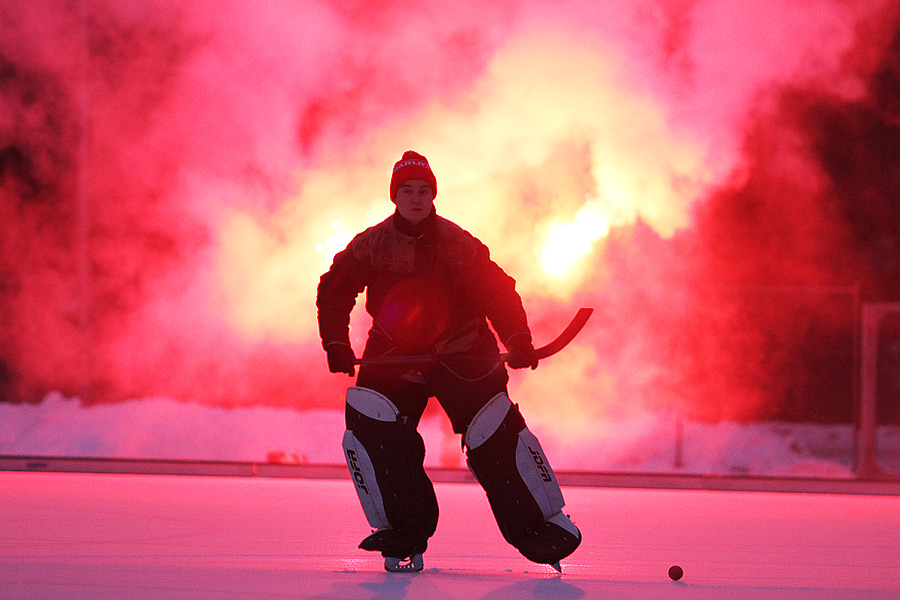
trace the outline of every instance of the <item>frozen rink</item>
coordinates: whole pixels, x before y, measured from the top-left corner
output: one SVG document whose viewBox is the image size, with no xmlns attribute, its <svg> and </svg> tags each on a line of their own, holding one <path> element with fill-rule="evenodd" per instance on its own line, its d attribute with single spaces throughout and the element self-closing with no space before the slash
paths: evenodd
<svg viewBox="0 0 900 600">
<path fill-rule="evenodd" d="M 350 481 L 240 477 L 0 472 L 0 598 L 12 600 L 43 599 L 367 599 L 636 599 L 675 598 L 698 599 L 893 599 L 900 596 L 900 496 L 564 487 L 568 511 L 585 534 L 581 548 L 563 563 L 563 575 L 525 560 L 502 540 L 480 488 L 471 483 L 437 483 L 442 520 L 426 554 L 426 570 L 418 574 L 385 574 L 380 556 L 356 549 L 357 543 L 369 532 Z M 666 570 L 677 563 L 686 571 L 681 582 L 669 581 Z"/>
</svg>

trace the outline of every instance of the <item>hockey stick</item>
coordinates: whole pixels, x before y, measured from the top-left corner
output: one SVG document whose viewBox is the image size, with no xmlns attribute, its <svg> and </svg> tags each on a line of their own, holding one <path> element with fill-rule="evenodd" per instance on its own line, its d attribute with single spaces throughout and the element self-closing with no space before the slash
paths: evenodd
<svg viewBox="0 0 900 600">
<path fill-rule="evenodd" d="M 445 359 L 478 360 L 496 362 L 506 362 L 509 358 L 509 353 L 503 353 L 495 356 L 441 355 L 417 355 L 357 358 L 353 363 L 362 366 L 387 365 L 412 365 L 430 363 Z M 593 308 L 581 307 L 565 329 L 551 342 L 535 350 L 538 359 L 544 359 L 557 353 L 569 344 L 583 328 L 593 312 Z"/>
</svg>

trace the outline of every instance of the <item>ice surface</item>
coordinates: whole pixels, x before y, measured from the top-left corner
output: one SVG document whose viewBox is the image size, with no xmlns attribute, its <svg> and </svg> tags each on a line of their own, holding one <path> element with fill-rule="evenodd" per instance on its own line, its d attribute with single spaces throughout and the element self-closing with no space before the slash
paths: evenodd
<svg viewBox="0 0 900 600">
<path fill-rule="evenodd" d="M 0 599 L 270 599 L 558 599 L 597 598 L 634 599 L 894 599 L 900 594 L 900 497 L 846 495 L 576 488 L 564 488 L 568 511 L 584 533 L 583 547 L 563 563 L 564 575 L 557 575 L 549 566 L 531 564 L 502 541 L 481 490 L 474 484 L 436 484 L 442 519 L 425 556 L 426 570 L 419 574 L 386 574 L 380 556 L 357 550 L 357 542 L 369 532 L 349 481 L 288 479 L 0 472 Z M 680 564 L 686 573 L 680 582 L 668 581 L 667 570 L 673 564 Z"/>
</svg>

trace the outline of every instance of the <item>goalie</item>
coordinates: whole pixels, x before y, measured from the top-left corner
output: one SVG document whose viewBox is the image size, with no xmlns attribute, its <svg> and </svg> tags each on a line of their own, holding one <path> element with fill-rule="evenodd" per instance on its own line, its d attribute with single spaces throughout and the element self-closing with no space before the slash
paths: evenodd
<svg viewBox="0 0 900 600">
<path fill-rule="evenodd" d="M 363 358 L 418 355 L 443 357 L 416 365 L 386 364 L 360 366 L 355 386 L 347 389 L 344 451 L 363 510 L 374 531 L 359 547 L 383 554 L 388 571 L 423 569 L 422 555 L 438 523 L 438 506 L 432 484 L 424 469 L 425 446 L 416 428 L 429 399 L 434 396 L 450 419 L 454 432 L 462 435 L 469 468 L 484 489 L 503 537 L 530 560 L 555 566 L 578 547 L 582 534 L 562 511 L 564 503 L 560 488 L 536 437 L 529 431 L 519 409 L 507 396 L 508 373 L 502 360 L 471 360 L 466 357 L 499 357 L 499 348 L 488 319 L 508 352 L 507 364 L 512 368 L 537 368 L 538 360 L 522 303 L 514 282 L 490 257 L 488 248 L 465 230 L 435 213 L 436 179 L 425 156 L 408 150 L 394 166 L 389 193 L 396 210 L 389 218 L 355 236 L 346 249 L 336 254 L 329 270 L 320 279 L 317 296 L 319 330 L 330 371 L 355 376 L 357 359 L 349 340 L 350 314 L 360 293 L 366 291 L 366 311 L 373 317 Z"/>
</svg>

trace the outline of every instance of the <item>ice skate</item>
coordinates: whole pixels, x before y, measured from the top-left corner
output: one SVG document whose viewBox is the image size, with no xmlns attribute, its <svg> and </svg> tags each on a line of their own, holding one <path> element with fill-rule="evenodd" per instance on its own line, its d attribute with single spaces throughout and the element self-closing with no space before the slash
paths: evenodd
<svg viewBox="0 0 900 600">
<path fill-rule="evenodd" d="M 427 547 L 427 540 L 420 535 L 404 530 L 386 528 L 377 530 L 363 540 L 358 547 L 370 551 L 379 551 L 385 559 L 385 570 L 392 572 L 418 572 L 424 568 L 423 554 Z"/>
<path fill-rule="evenodd" d="M 367 537 L 360 543 L 359 547 L 364 550 L 381 552 L 385 559 L 384 567 L 387 572 L 419 572 L 424 568 L 423 553 L 427 547 L 427 541 L 420 536 L 405 530 L 398 530 L 388 528 L 377 530 Z"/>
<path fill-rule="evenodd" d="M 566 515 L 558 513 L 539 526 L 528 531 L 526 539 L 521 542 L 518 547 L 523 556 L 534 562 L 549 565 L 559 572 L 562 572 L 560 561 L 574 552 L 581 543 L 581 533 Z"/>
<path fill-rule="evenodd" d="M 423 553 L 417 553 L 405 558 L 385 557 L 385 561 L 384 566 L 386 571 L 391 572 L 418 572 L 423 570 L 424 566 L 423 557 Z"/>
</svg>

